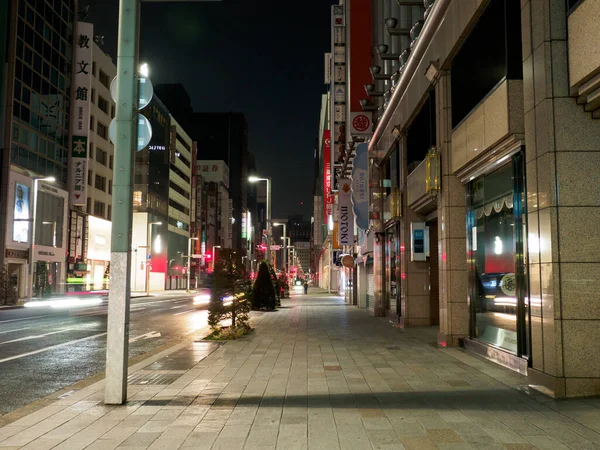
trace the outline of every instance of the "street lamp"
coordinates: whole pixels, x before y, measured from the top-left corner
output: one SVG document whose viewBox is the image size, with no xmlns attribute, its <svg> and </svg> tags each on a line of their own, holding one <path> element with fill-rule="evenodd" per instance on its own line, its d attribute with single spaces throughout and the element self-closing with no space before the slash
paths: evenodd
<svg viewBox="0 0 600 450">
<path fill-rule="evenodd" d="M 270 263 L 270 256 L 271 234 L 271 177 L 261 178 L 254 176 L 250 176 L 247 180 L 251 183 L 255 183 L 261 181 L 266 181 L 267 187 L 267 203 L 266 207 L 267 223 L 267 241 L 266 258 Z"/>
<path fill-rule="evenodd" d="M 286 243 L 286 223 L 273 223 L 273 226 L 283 226 L 283 235 L 282 239 L 284 240 L 283 257 L 282 256 L 283 267 L 283 271 L 287 273 L 286 266 L 287 262 L 286 251 L 287 248 Z"/>
<path fill-rule="evenodd" d="M 147 233 L 147 246 L 149 256 L 152 253 L 151 248 L 151 244 L 152 240 L 151 237 L 152 229 L 152 225 L 156 225 L 159 226 L 163 223 L 159 221 L 157 222 L 148 222 Z M 150 292 L 150 273 L 148 261 L 148 257 L 146 257 L 146 296 L 149 296 Z"/>
<path fill-rule="evenodd" d="M 33 273 L 35 262 L 35 235 L 36 223 L 37 207 L 38 185 L 39 181 L 55 182 L 55 177 L 33 177 L 33 208 L 32 229 L 32 233 L 30 249 L 30 259 L 29 270 L 30 278 L 29 301 L 33 297 L 34 281 L 33 277 Z"/>
<path fill-rule="evenodd" d="M 190 263 L 191 253 L 191 243 L 193 240 L 197 240 L 200 238 L 196 237 L 192 237 L 188 238 L 188 245 L 187 266 L 187 291 L 189 294 L 190 290 L 190 276 L 191 272 L 190 271 L 191 267 Z"/>
<path fill-rule="evenodd" d="M 213 271 L 214 273 L 216 257 L 215 249 L 217 248 L 221 248 L 221 246 L 219 245 L 213 245 L 212 250 L 212 257 Z"/>
</svg>

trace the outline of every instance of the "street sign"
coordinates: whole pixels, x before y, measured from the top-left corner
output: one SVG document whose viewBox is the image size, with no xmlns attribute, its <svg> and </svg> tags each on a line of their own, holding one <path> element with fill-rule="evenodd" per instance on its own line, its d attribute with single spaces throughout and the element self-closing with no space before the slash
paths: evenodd
<svg viewBox="0 0 600 450">
<path fill-rule="evenodd" d="M 149 120 L 143 115 L 139 114 L 136 119 L 138 124 L 137 151 L 143 150 L 149 143 L 152 137 L 152 128 Z M 116 118 L 113 118 L 109 126 L 109 137 L 112 143 L 116 145 Z"/>
<path fill-rule="evenodd" d="M 154 92 L 153 90 L 153 86 L 149 78 L 141 74 L 137 76 L 139 80 L 138 105 L 138 109 L 141 110 L 149 104 L 153 97 Z M 114 77 L 110 85 L 110 93 L 112 98 L 116 103 L 117 93 L 117 77 Z"/>
<path fill-rule="evenodd" d="M 271 245 L 270 248 L 271 251 L 276 251 L 281 249 L 281 246 L 279 245 Z"/>
</svg>

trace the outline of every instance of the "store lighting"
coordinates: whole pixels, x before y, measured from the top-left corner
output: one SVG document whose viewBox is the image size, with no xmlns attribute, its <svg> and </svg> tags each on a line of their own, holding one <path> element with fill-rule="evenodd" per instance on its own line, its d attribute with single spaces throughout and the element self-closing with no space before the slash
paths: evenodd
<svg viewBox="0 0 600 450">
<path fill-rule="evenodd" d="M 503 244 L 501 238 L 498 236 L 495 237 L 494 246 L 494 253 L 497 255 L 501 255 L 503 252 Z"/>
</svg>

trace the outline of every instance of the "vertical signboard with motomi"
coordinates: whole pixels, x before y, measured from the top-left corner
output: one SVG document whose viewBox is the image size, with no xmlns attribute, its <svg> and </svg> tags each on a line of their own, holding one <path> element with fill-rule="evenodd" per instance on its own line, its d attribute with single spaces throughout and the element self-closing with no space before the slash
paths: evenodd
<svg viewBox="0 0 600 450">
<path fill-rule="evenodd" d="M 91 84 L 93 33 L 93 25 L 89 23 L 78 22 L 75 29 L 74 76 L 71 105 L 71 143 L 70 154 L 71 158 L 70 165 L 70 195 L 71 205 L 86 205 L 87 199 L 87 185 L 86 180 L 87 168 L 88 143 L 90 99 L 92 91 Z"/>
<path fill-rule="evenodd" d="M 339 212 L 338 216 L 339 228 L 338 238 L 339 240 L 339 245 L 354 245 L 354 217 L 352 199 L 352 181 L 348 179 L 340 179 L 339 184 L 338 198 L 339 204 Z"/>
</svg>

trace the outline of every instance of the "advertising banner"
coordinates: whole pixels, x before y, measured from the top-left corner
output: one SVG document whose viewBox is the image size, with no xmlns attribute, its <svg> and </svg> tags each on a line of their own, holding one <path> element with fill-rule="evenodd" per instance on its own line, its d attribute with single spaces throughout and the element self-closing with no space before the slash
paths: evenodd
<svg viewBox="0 0 600 450">
<path fill-rule="evenodd" d="M 332 209 L 335 199 L 331 193 L 332 183 L 331 148 L 331 135 L 330 130 L 324 130 L 323 149 L 324 167 L 323 173 L 324 185 L 323 189 L 324 203 L 324 215 L 325 221 L 332 213 Z"/>
<path fill-rule="evenodd" d="M 354 217 L 352 201 L 351 180 L 347 179 L 340 179 L 339 184 L 338 198 L 339 204 L 339 211 L 338 215 L 339 231 L 338 235 L 339 245 L 354 245 Z"/>
<path fill-rule="evenodd" d="M 87 202 L 87 185 L 86 181 L 87 169 L 88 142 L 90 98 L 92 93 L 91 84 L 93 32 L 93 25 L 89 23 L 77 22 L 75 30 L 76 36 L 76 43 L 74 55 L 74 65 L 75 69 L 74 84 L 71 107 L 71 133 L 70 196 L 71 205 L 85 206 Z"/>
<path fill-rule="evenodd" d="M 13 236 L 13 241 L 24 243 L 29 243 L 30 203 L 29 205 L 30 191 L 30 187 L 26 185 L 17 182 L 15 185 L 15 198 L 14 213 Z"/>
<path fill-rule="evenodd" d="M 353 162 L 352 181 L 352 194 L 353 211 L 356 217 L 356 221 L 357 227 L 364 230 L 368 229 L 369 221 L 368 174 L 368 144 L 362 143 L 357 145 L 355 158 Z"/>
</svg>

